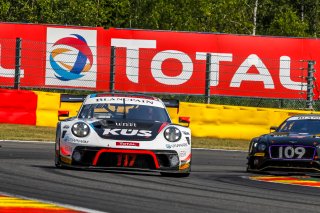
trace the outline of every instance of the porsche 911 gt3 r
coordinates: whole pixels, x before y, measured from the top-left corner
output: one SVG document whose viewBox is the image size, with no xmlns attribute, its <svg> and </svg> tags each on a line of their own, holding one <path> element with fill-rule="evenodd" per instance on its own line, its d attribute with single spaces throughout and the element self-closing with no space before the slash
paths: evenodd
<svg viewBox="0 0 320 213">
<path fill-rule="evenodd" d="M 320 172 L 320 115 L 312 114 L 305 115 L 299 115 L 293 116 L 287 119 L 278 127 L 271 127 L 270 129 L 276 131 L 252 139 L 249 148 L 247 167 L 247 171 L 270 171 L 293 172 L 301 172 L 305 173 L 312 172 Z"/>
<path fill-rule="evenodd" d="M 117 169 L 148 171 L 159 171 L 162 175 L 183 176 L 189 176 L 191 169 L 191 132 L 188 127 L 172 123 L 171 119 L 166 109 L 166 102 L 168 106 L 179 107 L 179 102 L 162 101 L 156 97 L 140 95 L 112 94 L 93 94 L 86 97 L 76 117 L 71 118 L 58 122 L 56 133 L 55 154 L 55 165 L 60 168 L 65 166 L 82 168 Z M 189 126 L 189 117 L 180 117 L 179 120 Z"/>
</svg>

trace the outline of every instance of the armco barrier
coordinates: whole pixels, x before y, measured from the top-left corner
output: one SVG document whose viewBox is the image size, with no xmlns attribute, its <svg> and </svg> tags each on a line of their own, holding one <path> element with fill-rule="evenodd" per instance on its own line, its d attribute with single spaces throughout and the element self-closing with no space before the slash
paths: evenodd
<svg viewBox="0 0 320 213">
<path fill-rule="evenodd" d="M 190 126 L 193 136 L 200 137 L 239 139 L 248 140 L 261 134 L 268 133 L 271 126 L 278 126 L 283 120 L 292 115 L 310 113 L 310 111 L 296 110 L 286 110 L 266 108 L 260 108 L 224 105 L 204 104 L 180 102 L 180 109 L 172 108 L 167 109 L 174 123 L 178 123 L 178 116 L 189 116 L 191 121 Z M 68 110 L 71 116 L 75 116 L 81 105 L 81 103 L 60 102 L 60 94 L 56 93 L 9 90 L 0 90 L 1 97 L 0 100 L 0 123 L 28 124 L 33 125 L 55 127 L 58 121 L 58 110 Z"/>
<path fill-rule="evenodd" d="M 226 138 L 233 139 L 238 139 L 249 140 L 254 137 L 270 132 L 270 127 L 279 125 L 288 117 L 292 115 L 310 113 L 310 111 L 296 110 L 284 110 L 264 108 L 260 108 L 236 106 L 206 104 L 186 103 L 181 103 L 179 114 L 181 116 L 190 116 L 191 120 L 190 127 L 192 131 L 192 135 L 198 137 Z"/>
<path fill-rule="evenodd" d="M 32 91 L 16 90 L 12 90 L 0 89 L 1 98 L 0 99 L 0 123 L 24 124 L 31 125 L 36 125 L 36 115 L 37 99 L 37 95 Z"/>
<path fill-rule="evenodd" d="M 37 113 L 36 111 L 37 117 L 37 121 L 36 125 L 41 126 L 56 127 L 58 120 L 58 111 L 61 110 L 65 110 L 69 111 L 69 113 L 70 117 L 75 116 L 81 105 L 81 103 L 71 103 L 61 102 L 60 99 L 61 94 L 57 93 L 41 92 L 35 92 L 38 96 L 38 100 Z"/>
</svg>

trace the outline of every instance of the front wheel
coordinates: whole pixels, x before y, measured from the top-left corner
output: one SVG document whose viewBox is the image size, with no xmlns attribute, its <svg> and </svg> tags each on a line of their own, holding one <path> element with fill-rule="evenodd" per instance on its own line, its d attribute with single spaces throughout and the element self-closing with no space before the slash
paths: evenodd
<svg viewBox="0 0 320 213">
<path fill-rule="evenodd" d="M 60 153 L 58 152 L 60 152 L 58 147 L 56 147 L 60 145 L 57 145 L 57 141 L 55 144 L 55 165 L 57 168 L 61 168 L 62 167 L 60 157 Z"/>
<path fill-rule="evenodd" d="M 248 159 L 246 170 L 246 172 L 251 172 L 255 170 L 256 169 L 254 165 L 253 159 L 254 158 L 250 157 Z"/>
<path fill-rule="evenodd" d="M 60 154 L 60 137 L 59 124 L 57 127 L 56 133 L 55 148 L 55 165 L 57 168 L 61 168 L 63 167 L 61 163 Z"/>
</svg>

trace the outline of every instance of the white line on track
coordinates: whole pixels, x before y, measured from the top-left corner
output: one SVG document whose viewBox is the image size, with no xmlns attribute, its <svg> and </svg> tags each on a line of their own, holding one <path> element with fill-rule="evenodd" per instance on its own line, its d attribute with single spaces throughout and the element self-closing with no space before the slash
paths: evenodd
<svg viewBox="0 0 320 213">
<path fill-rule="evenodd" d="M 0 142 L 12 142 L 27 143 L 54 143 L 56 142 L 50 141 L 27 141 L 13 140 L 0 140 Z"/>
</svg>

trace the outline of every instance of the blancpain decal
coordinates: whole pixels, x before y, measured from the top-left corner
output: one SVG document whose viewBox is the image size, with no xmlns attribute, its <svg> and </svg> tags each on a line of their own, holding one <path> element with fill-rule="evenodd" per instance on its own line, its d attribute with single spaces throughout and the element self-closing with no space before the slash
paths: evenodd
<svg viewBox="0 0 320 213">
<path fill-rule="evenodd" d="M 151 100 L 141 99 L 131 98 L 119 98 L 121 97 L 117 98 L 106 97 L 100 98 L 102 97 L 97 97 L 96 100 L 96 102 L 103 102 L 118 101 L 123 101 L 123 99 L 125 99 L 125 101 L 130 102 L 143 103 L 147 103 L 152 105 L 154 102 Z"/>
<path fill-rule="evenodd" d="M 189 145 L 187 143 L 183 143 L 181 144 L 166 144 L 166 148 L 170 149 L 171 148 L 177 148 L 186 147 Z"/>
<path fill-rule="evenodd" d="M 146 130 L 128 129 L 105 129 L 103 135 L 114 135 L 133 136 L 150 137 L 152 132 L 153 131 Z"/>
</svg>

